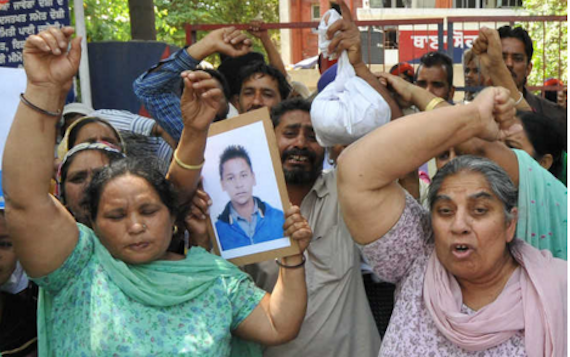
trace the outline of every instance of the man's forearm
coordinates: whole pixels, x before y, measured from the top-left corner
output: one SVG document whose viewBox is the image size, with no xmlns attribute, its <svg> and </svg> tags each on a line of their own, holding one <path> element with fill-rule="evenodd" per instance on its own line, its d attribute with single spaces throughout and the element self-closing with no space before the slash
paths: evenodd
<svg viewBox="0 0 570 357">
<path fill-rule="evenodd" d="M 518 110 L 524 110 L 528 111 L 532 110 L 530 106 L 524 98 L 519 90 L 516 85 L 505 63 L 501 61 L 501 63 L 488 69 L 490 76 L 494 86 L 500 86 L 505 88 L 509 90 L 512 99 L 517 103 L 516 108 Z"/>
<path fill-rule="evenodd" d="M 425 111 L 427 107 L 431 101 L 438 97 L 433 94 L 427 90 L 418 86 L 412 85 L 410 87 L 412 99 L 412 103 L 421 111 Z M 442 101 L 434 108 L 440 108 L 451 105 L 446 101 Z"/>
<path fill-rule="evenodd" d="M 186 51 L 191 57 L 195 59 L 199 62 L 214 53 L 215 53 L 215 49 L 212 48 L 211 44 L 203 39 L 196 43 L 186 49 Z"/>
<path fill-rule="evenodd" d="M 269 35 L 261 36 L 261 41 L 267 54 L 269 61 L 270 65 L 278 70 L 286 77 L 288 75 L 283 62 L 280 54 L 273 43 Z"/>
<path fill-rule="evenodd" d="M 148 97 L 154 96 L 156 93 L 173 92 L 177 91 L 180 78 L 180 73 L 187 70 L 193 70 L 201 61 L 195 57 L 189 54 L 187 50 L 180 50 L 174 54 L 168 59 L 162 62 L 157 66 L 140 75 L 133 83 L 133 89 L 138 98 L 143 101 Z"/>
<path fill-rule="evenodd" d="M 133 84 L 133 88 L 136 95 L 159 125 L 176 141 L 179 140 L 183 127 L 180 110 L 180 99 L 177 91 L 180 81 L 180 73 L 186 70 L 192 70 L 199 64 L 199 60 L 188 54 L 188 50 L 181 50 L 176 53 L 168 60 L 164 62 L 158 67 L 146 72 L 136 79 Z"/>
</svg>

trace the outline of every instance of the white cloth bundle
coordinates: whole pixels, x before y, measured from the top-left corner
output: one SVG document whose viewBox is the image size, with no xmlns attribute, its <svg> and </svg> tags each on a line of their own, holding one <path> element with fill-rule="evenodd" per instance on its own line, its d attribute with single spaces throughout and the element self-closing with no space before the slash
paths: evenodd
<svg viewBox="0 0 570 357">
<path fill-rule="evenodd" d="M 337 67 L 337 74 L 334 81 L 330 84 L 314 99 L 311 109 L 311 118 L 318 142 L 322 146 L 327 147 L 339 144 L 348 145 L 378 127 L 389 122 L 391 117 L 391 111 L 387 103 L 381 95 L 364 80 L 356 76 L 354 69 L 350 63 L 346 51 L 343 51 L 339 59 Z M 330 42 L 326 37 L 326 30 L 332 23 L 341 18 L 335 10 L 329 10 L 323 17 L 318 29 L 319 37 L 319 47 L 326 58 L 328 54 L 326 50 Z"/>
<path fill-rule="evenodd" d="M 323 57 L 333 60 L 333 56 L 328 54 L 328 48 L 330 41 L 327 37 L 327 33 L 328 27 L 338 20 L 342 18 L 340 14 L 334 9 L 330 9 L 323 15 L 320 22 L 317 30 L 318 38 L 319 49 Z"/>
</svg>

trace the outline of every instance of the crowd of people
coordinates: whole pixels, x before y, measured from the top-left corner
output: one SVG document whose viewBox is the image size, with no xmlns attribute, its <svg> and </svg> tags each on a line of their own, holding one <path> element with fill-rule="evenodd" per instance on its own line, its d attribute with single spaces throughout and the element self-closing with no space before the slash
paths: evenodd
<svg viewBox="0 0 570 357">
<path fill-rule="evenodd" d="M 314 94 L 304 84 L 290 81 L 278 51 L 257 21 L 247 32 L 231 27 L 215 30 L 139 75 L 132 89 L 153 118 L 111 109 L 94 110 L 80 103 L 63 104 L 81 60 L 80 40 L 71 28 L 50 28 L 27 38 L 23 52 L 27 83 L 6 142 L 2 166 L 0 210 L 0 355 L 5 356 L 371 356 L 567 356 L 567 113 L 564 93 L 535 95 L 525 87 L 532 67 L 533 41 L 522 27 L 481 28 L 472 48 L 464 53 L 465 100 L 455 103 L 453 61 L 444 53 L 430 52 L 422 56 L 417 67 L 401 62 L 385 73 L 372 73 L 362 59 L 360 33 L 345 3 L 341 2 L 323 16 L 319 28 L 321 77 Z M 252 195 L 256 172 L 244 147 L 228 144 L 218 163 L 220 180 L 230 198 L 217 224 L 227 237 L 228 249 L 262 242 L 271 231 L 297 241 L 300 254 L 238 267 L 213 254 L 206 222 L 212 200 L 199 183 L 210 124 L 264 107 L 269 107 L 291 207 L 283 212 Z M 249 183 L 247 196 L 234 196 L 233 175 Z M 218 53 L 222 62 L 217 69 L 203 69 L 201 61 Z M 268 59 L 252 50 L 250 34 L 261 39 Z"/>
</svg>

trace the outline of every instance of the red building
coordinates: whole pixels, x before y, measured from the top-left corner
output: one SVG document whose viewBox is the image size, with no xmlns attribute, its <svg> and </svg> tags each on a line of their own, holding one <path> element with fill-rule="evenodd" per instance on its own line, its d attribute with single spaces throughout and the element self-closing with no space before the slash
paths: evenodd
<svg viewBox="0 0 570 357">
<path fill-rule="evenodd" d="M 329 0 L 285 0 L 289 1 L 290 17 L 290 22 L 319 22 L 321 15 L 331 8 Z M 311 29 L 294 29 L 291 34 L 291 58 L 293 64 L 306 58 L 318 55 L 318 36 L 313 33 Z M 356 9 L 362 6 L 362 0 L 345 0 L 350 7 L 354 18 L 356 18 Z"/>
</svg>

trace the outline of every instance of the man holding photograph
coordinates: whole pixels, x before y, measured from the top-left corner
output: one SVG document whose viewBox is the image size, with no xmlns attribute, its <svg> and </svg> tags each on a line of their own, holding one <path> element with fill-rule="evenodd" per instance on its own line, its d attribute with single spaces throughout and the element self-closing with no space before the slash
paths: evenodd
<svg viewBox="0 0 570 357">
<path fill-rule="evenodd" d="M 253 188 L 256 184 L 256 178 L 252 168 L 251 159 L 244 147 L 237 145 L 230 145 L 225 149 L 220 157 L 219 170 L 222 190 L 228 194 L 230 199 L 215 224 L 222 250 L 228 250 L 281 238 L 284 238 L 283 226 L 284 222 L 284 213 L 258 198 L 253 196 Z"/>
</svg>

